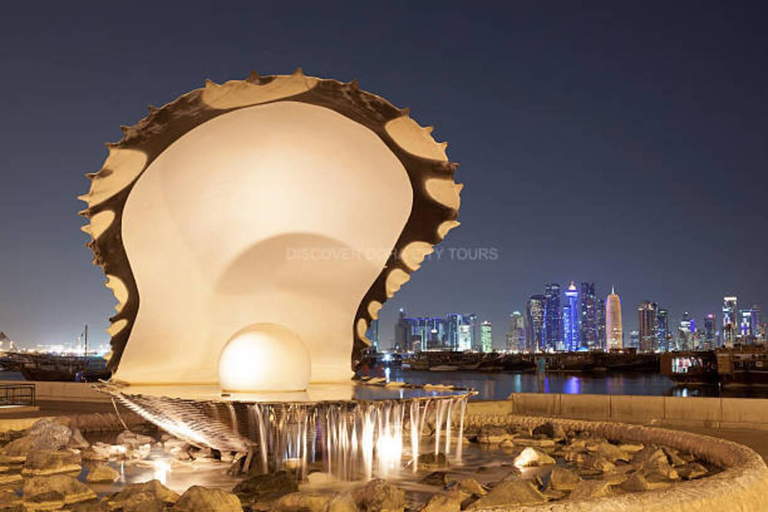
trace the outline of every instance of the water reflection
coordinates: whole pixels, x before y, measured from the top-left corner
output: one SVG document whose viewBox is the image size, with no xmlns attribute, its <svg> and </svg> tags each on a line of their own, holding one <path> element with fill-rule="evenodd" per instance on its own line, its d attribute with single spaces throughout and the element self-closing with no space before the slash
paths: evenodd
<svg viewBox="0 0 768 512">
<path fill-rule="evenodd" d="M 488 373 L 465 371 L 452 372 L 406 371 L 399 368 L 372 369 L 372 374 L 383 375 L 394 381 L 406 381 L 413 384 L 450 384 L 476 389 L 479 393 L 474 399 L 506 399 L 510 394 L 533 392 L 543 393 L 631 395 L 716 397 L 720 396 L 768 398 L 768 388 L 732 388 L 721 389 L 716 385 L 676 387 L 671 379 L 661 375 L 646 373 L 571 374 L 551 373 Z"/>
</svg>

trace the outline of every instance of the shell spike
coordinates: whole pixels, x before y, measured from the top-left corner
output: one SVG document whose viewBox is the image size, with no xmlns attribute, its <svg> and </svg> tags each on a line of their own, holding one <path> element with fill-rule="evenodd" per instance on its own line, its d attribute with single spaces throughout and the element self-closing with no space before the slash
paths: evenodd
<svg viewBox="0 0 768 512">
<path fill-rule="evenodd" d="M 256 71 L 252 70 L 249 75 L 246 81 L 250 83 L 260 83 L 261 79 L 261 75 Z"/>
<path fill-rule="evenodd" d="M 347 85 L 349 89 L 355 90 L 359 90 L 359 80 L 356 78 L 345 84 Z"/>
<path fill-rule="evenodd" d="M 218 84 L 209 79 L 206 79 L 205 82 L 205 88 L 211 88 L 217 86 Z"/>
<path fill-rule="evenodd" d="M 291 76 L 294 77 L 300 78 L 305 76 L 303 71 L 301 67 L 297 67 L 294 71 Z"/>
<path fill-rule="evenodd" d="M 152 105 L 148 105 L 147 109 L 148 109 L 150 115 L 153 115 L 157 113 L 160 109 Z"/>
<path fill-rule="evenodd" d="M 401 115 L 406 117 L 409 116 L 410 116 L 410 109 L 409 107 L 405 107 L 401 109 L 400 110 Z"/>
</svg>

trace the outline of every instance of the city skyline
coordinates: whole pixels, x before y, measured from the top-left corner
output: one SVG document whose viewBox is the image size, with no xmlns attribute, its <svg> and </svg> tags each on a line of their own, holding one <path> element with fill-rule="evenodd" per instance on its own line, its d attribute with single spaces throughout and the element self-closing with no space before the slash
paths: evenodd
<svg viewBox="0 0 768 512">
<path fill-rule="evenodd" d="M 381 338 L 387 342 L 400 306 L 415 314 L 474 310 L 494 325 L 494 345 L 503 347 L 509 312 L 524 309 L 527 298 L 547 282 L 594 281 L 602 298 L 615 284 L 627 312 L 645 299 L 659 302 L 676 318 L 687 310 L 698 319 L 712 311 L 720 318 L 721 298 L 734 293 L 744 305 L 768 304 L 768 284 L 760 275 L 768 249 L 766 237 L 755 236 L 768 218 L 762 202 L 768 184 L 765 119 L 768 115 L 764 84 L 768 78 L 764 58 L 768 45 L 761 24 L 763 7 L 628 4 L 496 6 L 473 10 L 460 3 L 442 3 L 438 12 L 430 5 L 254 6 L 226 9 L 189 4 L 200 17 L 159 30 L 146 22 L 146 8 L 131 4 L 93 24 L 94 6 L 87 3 L 46 5 L 44 17 L 33 4 L 9 4 L 0 22 L 0 45 L 11 50 L 3 55 L 5 115 L 0 119 L 3 181 L 0 190 L 0 329 L 22 346 L 73 341 L 88 323 L 94 345 L 104 343 L 115 303 L 100 270 L 92 265 L 76 197 L 88 191 L 87 173 L 100 168 L 106 151 L 102 143 L 121 138 L 120 124 L 131 124 L 146 116 L 148 104 L 161 105 L 210 79 L 217 83 L 247 77 L 253 68 L 261 74 L 288 74 L 300 66 L 306 74 L 350 80 L 404 108 L 423 126 L 435 125 L 437 140 L 447 141 L 450 160 L 461 163 L 455 175 L 464 185 L 458 226 L 381 313 Z M 155 19 L 175 19 L 179 13 L 173 5 L 156 4 L 152 12 Z M 637 329 L 635 315 L 624 313 L 624 334 Z M 393 39 L 382 27 L 396 27 L 405 37 Z"/>
</svg>

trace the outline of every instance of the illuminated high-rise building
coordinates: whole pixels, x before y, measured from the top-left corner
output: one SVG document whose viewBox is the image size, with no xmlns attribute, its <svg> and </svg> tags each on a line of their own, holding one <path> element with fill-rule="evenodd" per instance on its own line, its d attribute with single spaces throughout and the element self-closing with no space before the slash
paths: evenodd
<svg viewBox="0 0 768 512">
<path fill-rule="evenodd" d="M 472 349 L 472 341 L 471 328 L 469 324 L 463 324 L 459 326 L 458 349 L 460 351 L 468 351 Z"/>
<path fill-rule="evenodd" d="M 632 348 L 637 349 L 639 348 L 639 331 L 635 330 L 632 330 L 629 335 L 628 348 Z"/>
<path fill-rule="evenodd" d="M 752 343 L 758 339 L 761 335 L 760 328 L 760 312 L 758 306 L 754 305 L 751 309 L 740 310 L 740 316 L 739 335 L 742 339 L 742 343 Z"/>
<path fill-rule="evenodd" d="M 597 339 L 595 348 L 599 350 L 606 350 L 607 344 L 607 323 L 606 300 L 597 298 L 596 301 L 596 325 Z"/>
<path fill-rule="evenodd" d="M 481 325 L 481 337 L 482 353 L 489 353 L 493 352 L 492 333 L 492 324 L 488 321 L 484 321 Z"/>
<path fill-rule="evenodd" d="M 596 307 L 597 302 L 594 283 L 582 282 L 580 286 L 580 334 L 579 339 L 582 348 L 592 349 L 596 346 L 598 338 L 597 336 Z"/>
<path fill-rule="evenodd" d="M 406 316 L 405 311 L 401 308 L 399 311 L 398 319 L 395 325 L 395 335 L 394 342 L 395 344 L 394 349 L 397 351 L 407 351 L 412 350 L 411 343 L 412 343 L 411 336 L 411 326 L 409 320 Z"/>
<path fill-rule="evenodd" d="M 579 349 L 579 320 L 578 297 L 578 291 L 575 284 L 572 280 L 569 286 L 565 293 L 566 299 L 566 304 L 563 309 L 563 323 L 565 351 L 575 351 Z"/>
<path fill-rule="evenodd" d="M 737 317 L 738 311 L 738 299 L 734 296 L 727 296 L 723 298 L 722 316 L 723 314 L 722 329 L 722 334 L 723 344 L 730 347 L 734 344 L 738 336 L 738 321 Z"/>
<path fill-rule="evenodd" d="M 616 293 L 614 288 L 606 299 L 605 305 L 606 315 L 606 336 L 607 338 L 606 349 L 623 349 L 623 330 L 620 297 Z"/>
<path fill-rule="evenodd" d="M 379 351 L 379 324 L 378 319 L 373 319 L 366 333 L 366 337 L 370 340 L 372 349 L 377 352 Z"/>
<path fill-rule="evenodd" d="M 706 350 L 712 350 L 715 348 L 716 328 L 716 321 L 714 313 L 710 313 L 705 317 L 704 322 L 704 337 L 703 344 L 702 348 Z"/>
<path fill-rule="evenodd" d="M 656 320 L 655 327 L 655 337 L 653 349 L 658 351 L 665 352 L 670 350 L 671 336 L 669 329 L 669 314 L 667 309 L 661 308 L 657 306 Z"/>
<path fill-rule="evenodd" d="M 655 329 L 657 313 L 656 308 L 656 304 L 649 301 L 643 301 L 638 308 L 638 319 L 639 345 L 638 350 L 642 352 L 649 352 L 653 351 L 655 345 Z"/>
<path fill-rule="evenodd" d="M 678 327 L 678 336 L 677 349 L 682 351 L 693 350 L 693 335 L 695 332 L 695 323 L 693 323 L 690 315 L 688 312 L 684 312 Z"/>
<path fill-rule="evenodd" d="M 523 314 L 519 311 L 514 311 L 509 318 L 509 330 L 506 336 L 507 350 L 511 352 L 517 352 L 525 350 L 525 324 Z"/>
<path fill-rule="evenodd" d="M 546 300 L 544 314 L 545 338 L 546 350 L 555 350 L 559 349 L 563 339 L 562 316 L 562 311 L 560 305 L 560 285 L 557 283 L 547 283 L 545 287 L 545 294 Z"/>
<path fill-rule="evenodd" d="M 469 325 L 470 329 L 471 341 L 471 349 L 479 352 L 481 350 L 480 335 L 480 325 L 478 316 L 475 312 L 464 316 L 464 324 Z"/>
<path fill-rule="evenodd" d="M 454 350 L 459 350 L 459 340 L 460 328 L 463 322 L 463 315 L 459 314 L 449 314 L 447 317 L 447 348 Z"/>
<path fill-rule="evenodd" d="M 545 347 L 544 340 L 544 313 L 546 297 L 542 295 L 534 295 L 529 298 L 526 305 L 526 350 L 529 352 L 536 352 L 543 351 Z"/>
</svg>

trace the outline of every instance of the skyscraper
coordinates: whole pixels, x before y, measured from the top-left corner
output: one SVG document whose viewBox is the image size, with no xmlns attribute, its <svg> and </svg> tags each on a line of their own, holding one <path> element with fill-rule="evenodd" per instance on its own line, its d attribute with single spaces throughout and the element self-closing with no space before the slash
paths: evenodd
<svg viewBox="0 0 768 512">
<path fill-rule="evenodd" d="M 682 351 L 693 350 L 693 334 L 695 331 L 695 323 L 693 323 L 690 315 L 688 312 L 684 312 L 678 327 L 678 336 L 677 349 Z"/>
<path fill-rule="evenodd" d="M 575 351 L 579 349 L 579 321 L 578 298 L 578 292 L 575 284 L 572 280 L 569 286 L 565 293 L 566 299 L 566 304 L 563 309 L 563 323 L 565 351 Z"/>
<path fill-rule="evenodd" d="M 396 350 L 407 351 L 412 349 L 411 344 L 411 327 L 410 323 L 406 317 L 405 311 L 401 308 L 399 311 L 398 320 L 395 326 L 395 344 L 394 349 Z"/>
<path fill-rule="evenodd" d="M 582 348 L 593 349 L 597 343 L 596 314 L 596 300 L 595 287 L 594 283 L 581 282 L 580 305 L 580 334 L 579 339 Z"/>
<path fill-rule="evenodd" d="M 530 352 L 535 352 L 544 350 L 544 310 L 546 301 L 546 297 L 542 295 L 534 295 L 529 298 L 526 305 L 526 349 Z"/>
<path fill-rule="evenodd" d="M 506 337 L 507 345 L 507 350 L 512 352 L 525 351 L 525 324 L 523 315 L 518 311 L 514 311 L 509 318 L 509 330 Z"/>
<path fill-rule="evenodd" d="M 638 326 L 639 328 L 639 345 L 638 350 L 644 352 L 648 352 L 652 351 L 655 345 L 655 328 L 657 312 L 656 309 L 656 304 L 649 301 L 643 301 L 638 308 L 639 318 Z"/>
<path fill-rule="evenodd" d="M 751 309 L 740 310 L 740 315 L 741 319 L 739 329 L 739 333 L 743 343 L 753 343 L 761 335 L 760 328 L 760 312 L 758 306 L 754 305 Z"/>
<path fill-rule="evenodd" d="M 474 313 L 464 316 L 464 324 L 470 326 L 471 344 L 471 349 L 479 352 L 481 350 L 480 337 L 480 333 L 479 331 L 480 327 L 478 315 Z"/>
<path fill-rule="evenodd" d="M 458 350 L 463 352 L 464 351 L 468 351 L 472 349 L 472 343 L 471 326 L 465 323 L 461 325 L 460 324 L 459 329 Z"/>
<path fill-rule="evenodd" d="M 722 332 L 723 344 L 730 347 L 734 344 L 738 335 L 738 320 L 736 316 L 738 312 L 738 299 L 734 296 L 725 296 L 723 302 L 722 315 L 723 313 Z"/>
<path fill-rule="evenodd" d="M 492 333 L 492 324 L 488 321 L 484 321 L 481 325 L 481 335 L 482 353 L 488 353 L 493 352 Z"/>
<path fill-rule="evenodd" d="M 459 350 L 459 341 L 460 327 L 463 322 L 463 315 L 459 314 L 449 314 L 447 317 L 447 346 L 452 350 Z"/>
<path fill-rule="evenodd" d="M 547 283 L 545 287 L 545 294 L 546 300 L 544 313 L 545 335 L 545 344 L 547 350 L 555 350 L 559 349 L 563 339 L 562 316 L 562 311 L 560 305 L 560 285 L 557 283 Z"/>
<path fill-rule="evenodd" d="M 634 330 L 630 332 L 629 337 L 629 343 L 628 348 L 632 348 L 637 349 L 639 348 L 639 331 L 635 330 Z"/>
<path fill-rule="evenodd" d="M 379 352 L 379 324 L 378 319 L 373 319 L 366 333 L 366 337 L 371 341 L 371 347 L 374 351 Z"/>
<path fill-rule="evenodd" d="M 612 292 L 608 296 L 605 303 L 606 316 L 606 349 L 623 349 L 623 330 L 621 308 L 620 298 L 616 293 L 613 287 Z"/>
<path fill-rule="evenodd" d="M 595 349 L 602 350 L 606 350 L 607 344 L 607 338 L 606 331 L 607 323 L 606 300 L 598 298 L 596 300 L 596 324 L 597 338 L 595 346 Z"/>
<path fill-rule="evenodd" d="M 712 350 L 715 348 L 716 328 L 716 321 L 714 313 L 710 313 L 705 317 L 704 322 L 704 344 L 702 348 L 706 350 Z"/>
<path fill-rule="evenodd" d="M 660 351 L 665 352 L 670 350 L 670 338 L 668 310 L 663 308 L 657 307 L 655 330 L 655 345 L 654 349 L 658 349 Z"/>
</svg>

